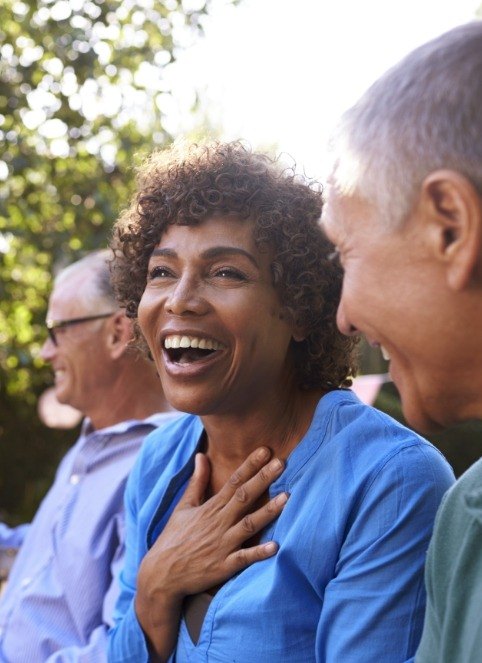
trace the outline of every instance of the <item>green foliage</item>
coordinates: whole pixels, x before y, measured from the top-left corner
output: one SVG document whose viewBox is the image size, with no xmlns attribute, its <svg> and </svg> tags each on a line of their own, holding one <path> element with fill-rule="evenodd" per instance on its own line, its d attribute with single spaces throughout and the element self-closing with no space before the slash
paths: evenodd
<svg viewBox="0 0 482 663">
<path fill-rule="evenodd" d="M 9 511 L 13 519 L 30 516 L 43 489 L 29 487 L 29 478 L 45 477 L 58 458 L 59 446 L 51 442 L 55 437 L 63 449 L 73 434 L 55 434 L 40 427 L 35 412 L 37 398 L 50 379 L 50 371 L 37 356 L 45 336 L 43 324 L 55 269 L 76 259 L 81 252 L 105 245 L 113 222 L 133 191 L 133 166 L 148 152 L 173 140 L 165 128 L 166 120 L 162 113 L 171 94 L 165 73 L 181 47 L 189 44 L 199 31 L 201 18 L 208 11 L 210 0 L 4 0 L 0 5 L 0 424 L 0 509 Z"/>
</svg>

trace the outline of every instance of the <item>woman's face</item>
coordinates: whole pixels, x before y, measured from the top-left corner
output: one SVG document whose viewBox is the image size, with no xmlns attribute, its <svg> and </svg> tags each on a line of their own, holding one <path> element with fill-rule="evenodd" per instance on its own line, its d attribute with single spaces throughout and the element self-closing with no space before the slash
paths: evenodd
<svg viewBox="0 0 482 663">
<path fill-rule="evenodd" d="M 253 241 L 253 222 L 222 217 L 209 219 L 197 226 L 169 226 L 149 260 L 146 287 L 139 305 L 139 323 L 154 358 L 167 399 L 178 410 L 199 414 L 240 414 L 253 407 L 269 406 L 292 386 L 293 379 L 288 349 L 294 330 L 286 316 L 272 283 L 269 252 L 260 252 Z"/>
</svg>

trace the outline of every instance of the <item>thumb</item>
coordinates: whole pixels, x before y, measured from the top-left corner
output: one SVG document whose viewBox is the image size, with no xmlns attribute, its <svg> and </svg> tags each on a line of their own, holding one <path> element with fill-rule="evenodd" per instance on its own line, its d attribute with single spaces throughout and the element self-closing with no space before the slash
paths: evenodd
<svg viewBox="0 0 482 663">
<path fill-rule="evenodd" d="M 203 453 L 197 453 L 195 457 L 195 465 L 193 474 L 188 484 L 184 494 L 179 503 L 179 506 L 198 506 L 203 503 L 206 490 L 211 473 L 209 460 Z"/>
</svg>

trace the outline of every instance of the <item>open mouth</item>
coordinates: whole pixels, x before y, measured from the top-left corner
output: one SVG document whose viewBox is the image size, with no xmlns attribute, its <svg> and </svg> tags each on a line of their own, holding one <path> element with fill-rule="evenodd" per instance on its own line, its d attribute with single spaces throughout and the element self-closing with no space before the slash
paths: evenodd
<svg viewBox="0 0 482 663">
<path fill-rule="evenodd" d="M 182 365 L 191 364 L 203 360 L 221 350 L 224 346 L 216 340 L 207 338 L 175 335 L 169 335 L 164 340 L 164 349 L 171 362 Z"/>
<path fill-rule="evenodd" d="M 381 353 L 385 361 L 390 361 L 391 358 L 389 353 L 386 348 L 382 345 L 380 345 Z"/>
</svg>

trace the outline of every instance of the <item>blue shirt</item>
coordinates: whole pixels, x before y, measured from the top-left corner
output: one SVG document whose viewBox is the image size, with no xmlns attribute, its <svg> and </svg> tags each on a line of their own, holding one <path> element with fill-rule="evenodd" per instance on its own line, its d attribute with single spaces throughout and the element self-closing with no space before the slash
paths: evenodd
<svg viewBox="0 0 482 663">
<path fill-rule="evenodd" d="M 99 663 L 106 659 L 107 630 L 112 623 L 113 607 L 118 595 L 117 574 L 123 562 L 124 535 L 123 495 L 127 477 L 145 435 L 178 413 L 162 413 L 141 421 L 133 420 L 95 431 L 86 419 L 79 439 L 66 455 L 59 466 L 54 483 L 39 508 L 31 525 L 9 530 L 5 525 L 0 530 L 0 547 L 22 545 L 12 569 L 5 590 L 0 602 L 0 662 L 5 663 L 63 663 L 70 662 Z"/>
<path fill-rule="evenodd" d="M 432 445 L 374 408 L 362 404 L 353 393 L 342 389 L 328 394 L 319 401 L 310 429 L 288 458 L 285 471 L 270 488 L 271 497 L 285 490 L 291 495 L 280 517 L 263 532 L 262 541 L 277 540 L 280 549 L 274 557 L 255 564 L 228 580 L 216 594 L 208 608 L 197 645 L 192 644 L 185 623 L 181 621 L 177 649 L 170 660 L 178 662 L 303 663 L 310 661 L 333 663 L 395 663 L 412 659 L 422 630 L 424 606 L 423 565 L 435 515 L 443 494 L 453 482 L 453 473 L 444 458 Z M 196 416 L 186 416 L 168 425 L 161 436 L 155 431 L 146 441 L 128 483 L 126 494 L 127 551 L 125 566 L 121 574 L 121 595 L 115 611 L 115 626 L 110 635 L 109 658 L 110 663 L 138 663 L 149 660 L 146 643 L 133 608 L 138 565 L 166 523 L 193 470 L 193 458 L 198 446 L 203 424 Z"/>
</svg>

